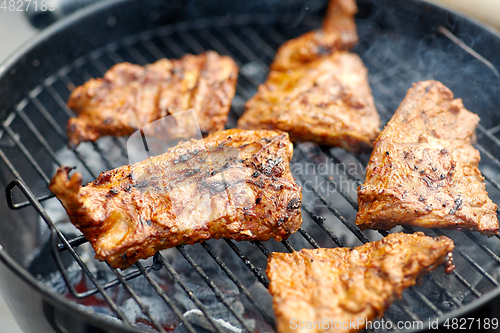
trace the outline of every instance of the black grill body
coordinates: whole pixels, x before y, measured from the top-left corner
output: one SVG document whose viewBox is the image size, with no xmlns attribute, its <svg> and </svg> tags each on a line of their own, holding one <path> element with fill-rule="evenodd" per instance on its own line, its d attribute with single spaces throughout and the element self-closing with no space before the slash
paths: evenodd
<svg viewBox="0 0 500 333">
<path fill-rule="evenodd" d="M 270 251 L 293 251 L 301 248 L 355 246 L 384 237 L 385 232 L 361 231 L 353 224 L 357 208 L 355 188 L 362 182 L 369 155 L 352 156 L 341 149 L 304 144 L 295 145 L 293 165 L 297 166 L 294 175 L 303 188 L 303 227 L 285 242 L 243 243 L 221 240 L 177 248 L 140 263 L 126 271 L 111 269 L 88 258 L 88 243 L 69 227 L 66 218 L 57 214 L 57 201 L 46 186 L 58 165 L 72 163 L 84 174 L 84 181 L 92 181 L 101 172 L 127 163 L 125 138 L 106 138 L 94 143 L 84 143 L 73 151 L 66 148 L 65 125 L 72 113 L 64 104 L 72 89 L 92 77 L 100 77 L 115 63 L 126 61 L 143 65 L 163 57 L 178 58 L 187 53 L 199 53 L 209 49 L 232 56 L 241 68 L 237 91 L 227 127 L 234 127 L 245 103 L 265 79 L 275 51 L 283 42 L 320 26 L 326 1 L 293 1 L 219 2 L 201 1 L 164 3 L 151 1 L 113 1 L 94 5 L 49 28 L 11 57 L 0 69 L 0 183 L 6 190 L 6 200 L 0 200 L 0 263 L 0 285 L 24 331 L 115 332 L 137 332 L 150 327 L 163 332 L 176 328 L 191 332 L 200 331 L 228 332 L 214 312 L 213 306 L 223 308 L 232 325 L 244 331 L 273 331 L 274 323 L 265 273 L 266 259 Z M 486 178 L 487 190 L 494 202 L 500 203 L 500 163 L 499 74 L 500 39 L 495 33 L 457 15 L 420 1 L 360 0 L 357 21 L 360 41 L 354 50 L 362 57 L 370 72 L 369 79 L 383 124 L 389 120 L 413 82 L 429 79 L 440 80 L 462 99 L 466 107 L 481 117 L 476 147 L 482 155 L 480 167 Z M 422 321 L 426 329 L 429 319 L 442 323 L 449 317 L 465 316 L 496 298 L 499 293 L 500 238 L 489 238 L 468 232 L 424 230 L 430 236 L 446 234 L 456 242 L 454 274 L 445 275 L 442 268 L 426 276 L 421 285 L 408 289 L 382 318 L 394 324 L 403 321 Z M 173 326 L 169 328 L 148 301 L 148 297 L 156 297 L 169 312 Z M 132 321 L 123 306 L 129 300 L 140 314 Z M 206 320 L 185 316 L 188 302 Z M 87 287 L 82 289 L 76 276 L 83 276 Z M 397 230 L 413 233 L 411 227 Z M 325 165 L 327 172 L 320 171 L 319 165 Z M 97 302 L 95 309 L 86 305 Z M 138 324 L 137 318 L 147 318 Z"/>
</svg>

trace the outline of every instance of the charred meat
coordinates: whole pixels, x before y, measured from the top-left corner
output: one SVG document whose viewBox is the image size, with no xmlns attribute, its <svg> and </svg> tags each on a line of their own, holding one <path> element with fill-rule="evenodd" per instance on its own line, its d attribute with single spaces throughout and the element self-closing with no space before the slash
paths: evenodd
<svg viewBox="0 0 500 333">
<path fill-rule="evenodd" d="M 234 129 L 215 133 L 204 139 L 182 142 L 161 155 L 151 157 L 141 162 L 101 173 L 95 181 L 82 188 L 81 174 L 75 173 L 69 178 L 70 167 L 59 167 L 50 184 L 50 189 L 62 203 L 74 225 L 79 228 L 92 245 L 96 253 L 96 258 L 107 262 L 114 267 L 125 268 L 142 258 L 146 258 L 163 249 L 183 244 L 192 244 L 214 238 L 228 238 L 236 240 L 266 240 L 273 238 L 280 241 L 297 231 L 301 224 L 301 190 L 290 173 L 289 164 L 293 151 L 293 147 L 286 133 L 266 130 L 248 131 Z"/>
<path fill-rule="evenodd" d="M 141 66 L 128 63 L 119 63 L 106 72 L 103 78 L 91 79 L 82 86 L 77 87 L 71 94 L 67 104 L 78 116 L 68 120 L 67 131 L 70 146 L 75 146 L 84 141 L 93 141 L 105 135 L 122 136 L 129 135 L 146 125 L 165 116 L 189 109 L 194 107 L 200 130 L 208 133 L 223 130 L 235 91 L 238 67 L 230 57 L 220 55 L 211 50 L 199 55 L 188 54 L 179 59 L 162 59 L 152 64 Z M 192 126 L 186 129 L 193 138 Z"/>
<path fill-rule="evenodd" d="M 267 274 L 270 281 L 269 289 L 273 298 L 273 305 L 277 322 L 277 331 L 281 333 L 294 332 L 293 323 L 312 323 L 306 330 L 312 333 L 325 331 L 338 332 L 355 332 L 363 328 L 367 321 L 381 316 L 394 300 L 400 297 L 405 289 L 414 285 L 419 277 L 445 263 L 447 274 L 453 269 L 451 252 L 454 247 L 453 241 L 445 236 L 434 238 L 425 236 L 421 231 L 413 234 L 398 233 L 389 235 L 381 240 L 351 249 L 345 248 L 304 249 L 294 253 L 272 253 L 268 261 Z M 350 325 L 341 325 L 345 322 L 354 322 L 360 325 L 355 328 Z"/>
<path fill-rule="evenodd" d="M 421 227 L 478 231 L 487 235 L 497 234 L 499 226 L 496 211 L 497 206 L 491 201 L 485 189 L 484 179 L 478 167 L 481 155 L 472 145 L 475 139 L 475 131 L 480 119 L 477 115 L 465 109 L 461 99 L 454 99 L 453 93 L 441 83 L 436 81 L 425 81 L 414 84 L 392 118 L 377 139 L 367 170 L 365 183 L 358 189 L 359 210 L 355 223 L 362 229 L 390 229 L 396 225 L 404 225 Z"/>
<path fill-rule="evenodd" d="M 357 30 L 354 17 L 357 12 L 357 8 L 355 0 L 330 0 L 323 22 L 321 29 L 311 31 L 294 39 L 288 41 L 279 48 L 271 65 L 271 70 L 280 71 L 292 70 L 301 67 L 306 64 L 338 51 L 349 50 L 357 43 L 358 39 Z"/>
</svg>

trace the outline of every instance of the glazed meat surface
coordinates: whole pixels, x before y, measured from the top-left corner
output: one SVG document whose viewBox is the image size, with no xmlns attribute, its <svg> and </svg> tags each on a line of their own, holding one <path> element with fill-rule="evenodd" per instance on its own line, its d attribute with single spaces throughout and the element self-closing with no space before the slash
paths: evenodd
<svg viewBox="0 0 500 333">
<path fill-rule="evenodd" d="M 338 332 L 355 332 L 365 327 L 367 321 L 381 316 L 394 300 L 400 297 L 405 289 L 414 285 L 419 276 L 438 267 L 441 263 L 446 263 L 447 274 L 453 269 L 451 252 L 454 247 L 453 241 L 445 236 L 434 238 L 425 236 L 421 231 L 413 234 L 398 233 L 389 235 L 381 240 L 351 249 L 343 248 L 304 249 L 294 253 L 272 253 L 268 261 L 267 272 L 270 282 L 269 290 L 273 298 L 273 304 L 277 325 L 277 331 L 281 333 L 294 332 L 306 332 L 313 333 L 325 331 Z M 352 322 L 359 322 L 359 327 L 342 327 L 344 322 Z M 303 328 L 298 327 L 300 321 Z M 313 324 L 307 327 L 308 322 Z M 316 320 L 322 324 L 317 325 Z"/>
<path fill-rule="evenodd" d="M 152 64 L 141 66 L 128 63 L 119 63 L 106 72 L 103 78 L 91 79 L 82 86 L 77 87 L 71 94 L 67 104 L 78 116 L 69 120 L 67 126 L 69 145 L 73 147 L 84 141 L 93 141 L 105 135 L 122 136 L 129 135 L 146 125 L 165 116 L 189 109 L 194 107 L 200 130 L 211 134 L 216 131 L 223 130 L 235 91 L 238 71 L 238 67 L 230 57 L 219 55 L 212 50 L 199 55 L 188 54 L 179 59 L 172 60 L 162 59 Z M 179 136 L 187 131 L 187 138 L 194 137 L 192 123 L 172 134 Z"/>
<path fill-rule="evenodd" d="M 238 128 L 251 129 L 263 128 L 268 129 L 278 129 L 289 133 L 292 141 L 313 141 L 320 144 L 342 147 L 352 152 L 356 152 L 370 148 L 379 133 L 380 119 L 376 109 L 367 76 L 368 72 L 361 59 L 355 54 L 347 52 L 338 52 L 288 72 L 271 71 L 265 83 L 259 87 L 257 94 L 246 103 L 245 112 L 238 121 Z"/>
<path fill-rule="evenodd" d="M 69 178 L 70 167 L 59 167 L 50 184 L 50 189 L 62 203 L 74 225 L 79 228 L 92 245 L 99 260 L 106 261 L 114 267 L 125 268 L 140 259 L 152 256 L 156 251 L 183 244 L 192 244 L 214 238 L 228 238 L 236 240 L 258 240 L 263 241 L 273 238 L 280 241 L 297 231 L 301 224 L 301 190 L 290 173 L 289 164 L 293 151 L 293 147 L 286 133 L 266 130 L 248 131 L 234 129 L 215 133 L 204 139 L 187 141 L 171 148 L 165 153 L 134 164 L 101 173 L 95 181 L 82 188 L 81 174 L 75 173 Z"/>
<path fill-rule="evenodd" d="M 357 12 L 357 8 L 355 0 L 330 0 L 323 22 L 321 29 L 309 32 L 285 43 L 279 48 L 271 65 L 271 70 L 281 71 L 285 71 L 298 68 L 308 63 L 338 51 L 351 49 L 358 42 L 357 28 L 354 20 L 354 16 Z"/>
<path fill-rule="evenodd" d="M 484 234 L 493 235 L 498 232 L 497 206 L 489 199 L 478 164 L 480 157 L 479 151 L 472 147 L 479 116 L 465 109 L 461 99 L 454 99 L 453 93 L 441 83 L 436 81 L 426 81 L 414 84 L 388 124 L 377 139 L 367 170 L 365 183 L 358 188 L 358 197 L 359 209 L 355 223 L 362 229 L 390 229 L 396 225 L 405 225 L 421 227 L 478 231 Z"/>
<path fill-rule="evenodd" d="M 307 33 L 282 45 L 278 50 L 271 66 L 271 71 L 265 83 L 259 86 L 258 91 L 245 105 L 245 111 L 238 121 L 238 127 L 244 129 L 276 129 L 288 132 L 292 141 L 312 141 L 322 145 L 339 146 L 353 152 L 359 152 L 373 147 L 373 142 L 379 133 L 380 121 L 367 78 L 368 72 L 361 59 L 355 54 L 347 52 L 358 40 L 354 18 L 357 8 L 354 0 L 331 0 L 321 29 Z"/>
</svg>

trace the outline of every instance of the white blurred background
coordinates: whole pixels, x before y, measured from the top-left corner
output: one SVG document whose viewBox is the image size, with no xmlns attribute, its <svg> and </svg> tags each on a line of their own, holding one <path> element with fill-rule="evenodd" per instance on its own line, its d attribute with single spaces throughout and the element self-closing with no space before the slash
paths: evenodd
<svg viewBox="0 0 500 333">
<path fill-rule="evenodd" d="M 455 11 L 463 13 L 482 22 L 495 28 L 500 32 L 500 0 L 426 0 L 429 2 L 437 4 Z"/>
<path fill-rule="evenodd" d="M 0 10 L 0 63 L 4 61 L 11 53 L 30 38 L 36 34 L 37 30 L 30 25 L 23 12 L 12 12 Z M 20 333 L 22 332 L 16 323 L 2 298 L 0 296 L 0 332 L 5 333 Z"/>
</svg>

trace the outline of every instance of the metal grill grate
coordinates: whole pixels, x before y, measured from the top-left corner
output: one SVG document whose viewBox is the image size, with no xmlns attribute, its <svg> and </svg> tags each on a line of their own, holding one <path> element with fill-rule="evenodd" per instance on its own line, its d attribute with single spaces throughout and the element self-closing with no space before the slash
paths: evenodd
<svg viewBox="0 0 500 333">
<path fill-rule="evenodd" d="M 86 180 L 94 180 L 100 171 L 91 160 L 96 159 L 103 168 L 110 169 L 127 163 L 126 143 L 122 138 L 109 138 L 105 143 L 85 143 L 72 150 L 64 148 L 67 141 L 65 130 L 67 119 L 73 115 L 65 103 L 72 88 L 93 77 L 101 77 L 108 68 L 116 63 L 127 61 L 144 65 L 163 57 L 178 58 L 187 53 L 199 53 L 209 49 L 233 57 L 241 69 L 235 98 L 228 126 L 233 128 L 237 118 L 243 110 L 243 102 L 254 95 L 257 85 L 265 80 L 268 65 L 271 61 L 278 46 L 289 39 L 319 26 L 320 19 L 311 19 L 292 29 L 284 29 L 263 17 L 238 17 L 177 24 L 125 38 L 121 41 L 93 51 L 65 66 L 34 89 L 3 122 L 0 134 L 0 158 L 16 180 L 7 186 L 7 198 L 10 209 L 19 209 L 32 206 L 49 227 L 52 253 L 70 294 L 75 300 L 84 300 L 99 294 L 117 318 L 121 319 L 124 325 L 134 326 L 111 295 L 113 288 L 122 286 L 157 330 L 166 333 L 165 328 L 129 281 L 144 276 L 152 291 L 156 292 L 190 333 L 196 331 L 176 300 L 169 296 L 153 272 L 165 271 L 204 315 L 212 330 L 221 333 L 228 331 L 193 291 L 193 287 L 185 281 L 184 272 L 179 272 L 160 252 L 155 255 L 152 262 L 142 261 L 136 264 L 134 269 L 122 271 L 109 267 L 115 278 L 104 283 L 91 272 L 78 250 L 87 241 L 81 236 L 68 239 L 41 203 L 54 197 L 48 192 L 47 185 L 56 166 L 69 163 L 61 158 L 61 152 L 75 164 Z M 265 261 L 270 251 L 291 251 L 305 246 L 315 248 L 322 246 L 353 246 L 383 237 L 387 232 L 361 231 L 354 225 L 353 218 L 358 208 L 355 192 L 342 188 L 342 181 L 356 188 L 363 180 L 362 170 L 353 171 L 349 163 L 366 166 L 368 156 L 352 156 L 341 150 L 300 144 L 295 146 L 294 160 L 299 164 L 311 168 L 306 161 L 314 161 L 315 165 L 322 163 L 335 167 L 335 172 L 313 176 L 338 191 L 332 193 L 323 191 L 321 187 L 311 185 L 311 178 L 304 172 L 293 174 L 304 190 L 303 210 L 304 224 L 297 234 L 280 244 L 252 242 L 254 251 L 228 240 L 206 242 L 194 249 L 205 252 L 270 326 L 274 328 L 274 318 L 253 295 L 246 284 L 217 253 L 211 244 L 220 244 L 230 248 L 241 262 L 266 289 L 270 282 L 254 259 L 260 254 L 260 261 Z M 442 271 L 434 272 L 425 277 L 421 286 L 411 288 L 405 292 L 402 300 L 395 302 L 383 319 L 396 325 L 398 321 L 423 321 L 448 314 L 481 297 L 498 287 L 497 274 L 500 270 L 499 239 L 489 238 L 467 232 L 445 232 L 456 241 L 456 269 L 451 276 L 445 276 Z M 375 88 L 383 81 L 401 74 L 402 68 L 395 67 L 387 71 L 387 58 L 378 58 L 371 47 L 366 45 L 361 24 L 360 31 L 361 41 L 358 50 L 371 72 L 370 80 L 382 118 L 387 121 L 395 107 L 383 97 L 392 93 Z M 500 162 L 497 155 L 500 142 L 497 136 L 500 126 L 488 129 L 480 125 L 478 147 L 489 169 L 484 170 L 490 195 L 499 203 L 500 187 L 493 172 L 500 170 Z M 177 246 L 178 252 L 240 325 L 242 329 L 251 332 L 255 330 L 229 300 L 210 272 L 206 272 L 184 246 Z M 80 292 L 71 280 L 62 256 L 67 251 L 94 287 Z M 15 204 L 16 188 L 21 191 L 26 200 Z M 423 230 L 429 235 L 445 234 L 438 230 Z M 407 232 L 413 232 L 413 228 L 403 228 Z M 400 59 L 391 59 L 395 64 Z"/>
</svg>

